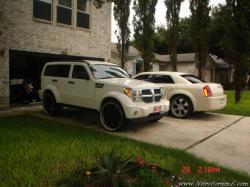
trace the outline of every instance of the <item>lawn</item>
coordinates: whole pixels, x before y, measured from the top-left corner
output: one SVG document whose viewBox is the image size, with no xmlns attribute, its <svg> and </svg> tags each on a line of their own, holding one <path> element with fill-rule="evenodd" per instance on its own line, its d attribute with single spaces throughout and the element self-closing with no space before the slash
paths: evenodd
<svg viewBox="0 0 250 187">
<path fill-rule="evenodd" d="M 126 155 L 134 158 L 139 155 L 148 162 L 154 162 L 167 169 L 179 176 L 185 181 L 194 181 L 198 180 L 207 181 L 215 181 L 220 182 L 225 181 L 229 182 L 236 181 L 246 182 L 250 183 L 250 177 L 242 173 L 221 167 L 221 173 L 202 174 L 197 172 L 198 167 L 214 167 L 214 163 L 209 163 L 197 158 L 192 155 L 182 151 L 173 149 L 169 149 L 123 138 L 68 125 L 29 116 L 19 116 L 13 117 L 0 118 L 0 186 L 54 186 L 64 178 L 68 176 L 82 163 L 86 168 L 90 168 L 95 161 L 94 157 L 97 152 L 101 152 L 110 148 L 114 147 Z M 191 166 L 191 174 L 183 174 L 182 171 L 183 166 Z"/>
<path fill-rule="evenodd" d="M 242 92 L 242 97 L 240 103 L 237 103 L 237 105 L 234 101 L 234 91 L 225 91 L 226 96 L 227 94 L 228 101 L 227 105 L 224 109 L 216 111 L 217 113 L 221 113 L 234 115 L 249 116 L 250 116 L 250 91 L 246 91 Z"/>
</svg>

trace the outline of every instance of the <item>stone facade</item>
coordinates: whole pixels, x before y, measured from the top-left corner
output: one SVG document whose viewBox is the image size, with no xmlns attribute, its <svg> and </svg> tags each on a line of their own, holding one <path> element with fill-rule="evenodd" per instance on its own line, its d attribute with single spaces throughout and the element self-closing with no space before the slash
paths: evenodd
<svg viewBox="0 0 250 187">
<path fill-rule="evenodd" d="M 77 1 L 73 0 L 73 6 L 72 10 L 73 14 L 72 22 L 72 26 L 59 25 L 56 20 L 57 13 L 56 12 L 56 0 L 52 0 L 52 22 L 41 21 L 33 18 L 33 0 L 0 0 L 0 80 L 0 108 L 5 108 L 9 106 L 9 50 L 15 50 L 33 52 L 56 54 L 63 54 L 99 58 L 110 60 L 111 43 L 111 3 L 105 3 L 102 8 L 98 9 L 92 4 L 90 6 L 90 29 L 81 29 L 76 27 L 76 15 Z"/>
</svg>

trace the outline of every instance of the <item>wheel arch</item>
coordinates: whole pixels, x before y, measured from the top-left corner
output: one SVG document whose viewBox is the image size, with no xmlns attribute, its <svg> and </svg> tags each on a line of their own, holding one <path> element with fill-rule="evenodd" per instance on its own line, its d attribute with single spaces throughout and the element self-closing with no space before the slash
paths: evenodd
<svg viewBox="0 0 250 187">
<path fill-rule="evenodd" d="M 47 87 L 47 89 L 46 87 L 42 93 L 42 97 L 41 98 L 43 101 L 44 94 L 49 93 L 53 95 L 57 103 L 60 103 L 60 98 L 59 94 L 55 88 L 51 87 Z"/>
</svg>

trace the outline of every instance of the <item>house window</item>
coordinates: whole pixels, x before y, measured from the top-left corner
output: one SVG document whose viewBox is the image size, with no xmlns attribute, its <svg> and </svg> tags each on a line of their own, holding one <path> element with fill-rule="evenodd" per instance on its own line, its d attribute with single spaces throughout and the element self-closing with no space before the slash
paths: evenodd
<svg viewBox="0 0 250 187">
<path fill-rule="evenodd" d="M 72 23 L 72 0 L 58 0 L 57 3 L 57 22 L 62 24 L 71 25 Z"/>
<path fill-rule="evenodd" d="M 39 19 L 48 20 L 46 21 L 51 21 L 52 19 L 52 0 L 33 0 L 33 17 Z"/>
<path fill-rule="evenodd" d="M 77 27 L 89 29 L 89 24 L 90 26 L 89 21 L 90 23 L 89 19 L 90 19 L 89 13 L 90 5 L 89 0 L 77 0 Z"/>
</svg>

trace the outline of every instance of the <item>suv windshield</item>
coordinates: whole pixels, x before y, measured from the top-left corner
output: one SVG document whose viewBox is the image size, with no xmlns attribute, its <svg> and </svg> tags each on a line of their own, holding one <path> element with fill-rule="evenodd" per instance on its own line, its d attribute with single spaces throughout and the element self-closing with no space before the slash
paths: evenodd
<svg viewBox="0 0 250 187">
<path fill-rule="evenodd" d="M 114 65 L 113 65 L 95 64 L 93 65 L 89 65 L 90 70 L 92 74 L 95 79 L 101 79 L 118 78 L 129 78 L 129 76 L 127 72 L 118 66 Z"/>
<path fill-rule="evenodd" d="M 206 81 L 201 80 L 197 77 L 193 75 L 185 74 L 187 75 L 181 75 L 181 76 L 190 82 L 194 84 L 199 83 L 203 83 Z"/>
</svg>

